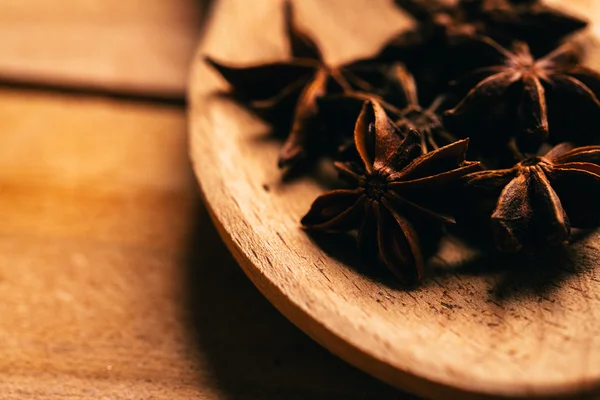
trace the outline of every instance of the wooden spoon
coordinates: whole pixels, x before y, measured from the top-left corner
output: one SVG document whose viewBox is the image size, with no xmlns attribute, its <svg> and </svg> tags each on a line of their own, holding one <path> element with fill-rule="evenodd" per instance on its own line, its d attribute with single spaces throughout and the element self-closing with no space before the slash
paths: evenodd
<svg viewBox="0 0 600 400">
<path fill-rule="evenodd" d="M 258 62 L 284 58 L 281 1 L 222 0 L 215 5 L 213 18 L 194 65 L 190 89 L 191 155 L 207 206 L 222 237 L 250 279 L 277 308 L 306 333 L 335 354 L 367 372 L 395 386 L 432 398 L 555 398 L 591 397 L 600 394 L 600 268 L 600 232 L 579 239 L 566 254 L 544 256 L 524 261 L 481 256 L 455 240 L 446 240 L 431 262 L 432 273 L 419 289 L 408 291 L 394 285 L 394 278 L 356 266 L 353 245 L 333 245 L 300 229 L 299 220 L 323 188 L 308 178 L 283 184 L 275 163 L 279 144 L 268 137 L 267 127 L 234 102 L 217 93 L 228 86 L 201 61 L 206 53 L 225 61 Z M 298 21 L 320 39 L 325 53 L 335 62 L 367 54 L 408 21 L 404 16 L 385 0 L 296 1 Z M 574 5 L 586 2 L 569 0 Z"/>
</svg>

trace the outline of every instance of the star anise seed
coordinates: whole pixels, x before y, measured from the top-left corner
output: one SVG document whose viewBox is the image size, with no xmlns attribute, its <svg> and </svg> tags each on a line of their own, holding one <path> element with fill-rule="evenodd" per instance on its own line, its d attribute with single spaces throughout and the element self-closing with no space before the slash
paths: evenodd
<svg viewBox="0 0 600 400">
<path fill-rule="evenodd" d="M 519 40 L 544 47 L 554 46 L 564 37 L 586 27 L 587 22 L 575 16 L 544 4 L 542 0 L 396 0 L 397 4 L 415 17 L 422 25 L 430 27 L 429 31 L 440 31 L 450 42 L 478 35 L 488 36 L 501 43 L 510 43 L 515 40 Z"/>
<path fill-rule="evenodd" d="M 459 141 L 422 155 L 419 134 L 410 130 L 404 139 L 391 122 L 382 106 L 370 100 L 364 106 L 356 123 L 355 132 L 355 142 L 362 164 L 335 163 L 340 173 L 349 176 L 356 184 L 356 188 L 333 190 L 318 197 L 302 220 L 302 224 L 309 229 L 335 231 L 359 230 L 358 239 L 359 251 L 368 258 L 378 255 L 392 272 L 406 283 L 421 281 L 423 273 L 423 258 L 416 229 L 411 221 L 418 215 L 453 223 L 451 217 L 439 211 L 440 194 L 448 193 L 451 187 L 464 175 L 480 169 L 479 163 L 464 161 L 468 140 Z"/>
<path fill-rule="evenodd" d="M 481 117 L 490 119 L 488 123 L 496 122 L 504 118 L 517 121 L 519 129 L 530 140 L 544 141 L 550 132 L 552 141 L 557 142 L 559 132 L 549 125 L 549 119 L 567 116 L 570 120 L 577 119 L 595 118 L 600 111 L 600 74 L 586 67 L 579 65 L 579 51 L 571 44 L 565 44 L 540 59 L 535 60 L 525 42 L 516 42 L 511 52 L 489 38 L 481 38 L 479 42 L 492 51 L 495 59 L 494 64 L 477 69 L 456 84 L 467 86 L 475 84 L 465 97 L 452 109 L 444 113 L 456 121 L 461 118 L 465 120 L 477 120 Z M 582 141 L 588 141 L 592 138 L 582 138 Z"/>
<path fill-rule="evenodd" d="M 416 30 L 410 30 L 401 33 L 385 43 L 375 55 L 371 57 L 354 61 L 347 66 L 356 70 L 367 69 L 376 70 L 380 73 L 386 70 L 387 66 L 401 61 L 414 75 L 418 85 L 421 99 L 427 102 L 431 102 L 442 92 L 446 90 L 447 85 L 454 75 L 456 70 L 462 71 L 464 69 L 458 66 L 463 64 L 457 62 L 458 58 L 453 56 L 453 50 L 449 45 L 444 35 L 438 33 L 432 34 L 419 26 Z M 373 86 L 381 86 L 377 84 Z"/>
<path fill-rule="evenodd" d="M 263 115 L 268 115 L 267 119 L 278 118 L 286 121 L 291 119 L 291 126 L 287 138 L 280 151 L 278 163 L 280 167 L 291 167 L 309 156 L 311 152 L 318 151 L 320 142 L 323 138 L 320 131 L 312 125 L 318 111 L 316 99 L 329 92 L 342 91 L 351 87 L 337 70 L 327 65 L 318 46 L 311 36 L 301 30 L 294 24 L 291 3 L 287 0 L 284 4 L 285 23 L 288 41 L 292 56 L 291 60 L 251 66 L 229 66 L 206 57 L 206 61 L 222 75 L 233 87 L 237 94 L 247 101 L 251 109 Z"/>
<path fill-rule="evenodd" d="M 469 46 L 456 46 L 468 43 L 480 35 L 487 36 L 503 44 L 511 44 L 515 39 L 530 43 L 537 54 L 544 54 L 551 50 L 567 35 L 587 27 L 587 22 L 579 18 L 546 5 L 540 0 L 521 1 L 517 0 L 396 0 L 397 4 L 412 15 L 419 22 L 416 29 L 402 32 L 385 43 L 371 60 L 362 60 L 362 64 L 377 62 L 387 63 L 401 61 L 414 73 L 420 88 L 422 97 L 426 102 L 430 102 L 440 93 L 445 91 L 448 81 L 470 69 L 474 52 Z"/>
<path fill-rule="evenodd" d="M 326 114 L 337 116 L 335 120 L 339 127 L 347 130 L 348 123 L 340 123 L 340 119 L 344 116 L 355 119 L 358 114 L 355 110 L 360 110 L 365 100 L 373 100 L 379 103 L 387 112 L 402 135 L 406 135 L 409 130 L 416 130 L 420 135 L 422 152 L 425 153 L 457 140 L 444 128 L 440 117 L 437 113 L 443 102 L 443 96 L 438 96 L 430 106 L 426 108 L 420 107 L 417 86 L 411 73 L 400 63 L 395 63 L 380 71 L 384 76 L 380 81 L 386 83 L 381 87 L 374 88 L 369 92 L 348 92 L 343 94 L 328 96 L 319 100 L 320 106 L 327 110 Z M 343 147 L 343 151 L 349 150 Z"/>
<path fill-rule="evenodd" d="M 423 153 L 439 148 L 441 143 L 443 145 L 456 141 L 456 140 L 444 127 L 438 112 L 444 100 L 443 96 L 439 96 L 426 108 L 422 107 L 419 102 L 419 96 L 416 82 L 412 74 L 400 63 L 394 63 L 389 70 L 389 79 L 390 87 L 387 91 L 388 95 L 384 96 L 384 100 L 390 104 L 393 104 L 397 108 L 389 110 L 395 119 L 395 123 L 404 135 L 407 131 L 412 130 L 419 132 L 422 141 L 421 146 Z"/>
<path fill-rule="evenodd" d="M 587 27 L 587 21 L 566 12 L 547 5 L 541 0 L 462 0 L 463 8 L 470 8 L 471 18 L 481 20 L 486 29 L 480 33 L 485 34 L 500 42 L 509 43 L 516 39 L 528 42 L 537 50 L 547 52 L 557 45 L 564 37 Z"/>
<path fill-rule="evenodd" d="M 468 37 L 477 34 L 479 30 L 476 19 L 471 20 L 468 13 L 459 0 L 395 0 L 395 3 L 409 13 L 416 19 L 424 33 L 431 35 L 441 34 L 442 37 L 449 42 L 454 42 L 456 38 Z"/>
<path fill-rule="evenodd" d="M 474 172 L 464 177 L 465 217 L 458 220 L 468 226 L 475 226 L 482 221 L 489 221 L 496 246 L 501 251 L 513 253 L 525 249 L 558 245 L 569 241 L 571 228 L 594 228 L 600 226 L 600 146 L 590 146 L 575 148 L 569 143 L 563 143 L 554 147 L 543 156 L 536 156 L 525 159 L 509 169 Z"/>
</svg>

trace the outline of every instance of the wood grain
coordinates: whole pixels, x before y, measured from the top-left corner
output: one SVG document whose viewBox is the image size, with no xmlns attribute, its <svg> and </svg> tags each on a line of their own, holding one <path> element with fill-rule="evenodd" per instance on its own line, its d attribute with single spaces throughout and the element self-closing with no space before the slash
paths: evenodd
<svg viewBox="0 0 600 400">
<path fill-rule="evenodd" d="M 135 103 L 98 98 L 0 89 L 0 306 L 0 399 L 275 399 L 397 399 L 398 392 L 338 360 L 300 332 L 267 303 L 239 269 L 217 235 L 199 201 L 187 154 L 185 111 L 181 107 Z"/>
<path fill-rule="evenodd" d="M 343 359 L 392 384 L 432 398 L 594 398 L 600 395 L 600 269 L 600 231 L 579 238 L 568 251 L 545 254 L 537 258 L 525 259 L 481 255 L 456 240 L 446 240 L 430 263 L 431 276 L 418 290 L 406 291 L 394 286 L 392 277 L 357 263 L 351 242 L 339 243 L 320 236 L 308 236 L 297 223 L 323 188 L 309 178 L 283 184 L 275 165 L 278 143 L 268 139 L 268 128 L 218 92 L 228 86 L 200 60 L 203 53 L 226 61 L 255 62 L 284 58 L 281 1 L 247 2 L 240 0 L 224 0 L 215 8 L 211 28 L 200 48 L 192 76 L 190 96 L 191 153 L 204 198 L 220 233 L 248 276 L 271 302 L 305 332 Z M 404 18 L 387 1 L 361 0 L 324 2 L 309 0 L 296 3 L 300 21 L 319 38 L 329 60 L 337 62 L 371 52 Z"/>
<path fill-rule="evenodd" d="M 73 87 L 175 98 L 184 98 L 189 63 L 206 14 L 208 0 L 134 0 L 120 1 L 68 0 L 59 4 L 50 0 L 39 0 L 32 2 L 17 0 L 0 1 L 0 80 L 30 84 L 34 83 L 57 86 Z"/>
</svg>

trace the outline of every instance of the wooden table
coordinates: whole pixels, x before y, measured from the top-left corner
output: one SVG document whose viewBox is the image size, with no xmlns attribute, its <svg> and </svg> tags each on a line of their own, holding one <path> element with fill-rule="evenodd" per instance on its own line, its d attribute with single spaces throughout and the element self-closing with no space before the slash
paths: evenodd
<svg viewBox="0 0 600 400">
<path fill-rule="evenodd" d="M 221 242 L 200 201 L 188 161 L 185 111 L 183 100 L 187 67 L 201 26 L 200 14 L 208 12 L 195 0 L 111 1 L 70 0 L 59 7 L 49 0 L 34 2 L 10 0 L 0 2 L 0 291 L 0 399 L 191 399 L 396 398 L 404 396 L 344 363 L 313 342 L 278 313 L 248 281 Z"/>
</svg>

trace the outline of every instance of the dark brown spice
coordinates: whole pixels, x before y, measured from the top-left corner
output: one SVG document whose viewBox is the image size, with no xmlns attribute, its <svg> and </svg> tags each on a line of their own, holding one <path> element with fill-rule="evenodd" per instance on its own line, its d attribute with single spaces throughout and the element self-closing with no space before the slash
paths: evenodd
<svg viewBox="0 0 600 400">
<path fill-rule="evenodd" d="M 463 6 L 467 3 L 457 0 L 395 0 L 396 4 L 408 12 L 416 19 L 423 34 L 431 36 L 439 34 L 447 41 L 452 42 L 456 39 L 471 36 L 479 33 L 478 24 L 479 20 L 471 20 L 469 13 L 465 12 L 469 9 Z"/>
<path fill-rule="evenodd" d="M 391 88 L 387 90 L 390 95 L 383 97 L 392 104 L 397 105 L 394 108 L 390 107 L 389 111 L 395 118 L 395 123 L 404 135 L 411 130 L 417 131 L 420 135 L 422 152 L 425 153 L 431 150 L 438 149 L 442 145 L 448 144 L 457 140 L 444 128 L 441 118 L 438 114 L 444 100 L 444 96 L 438 96 L 426 109 L 420 105 L 417 85 L 411 73 L 400 63 L 396 63 L 390 67 L 388 80 Z"/>
<path fill-rule="evenodd" d="M 291 2 L 285 3 L 285 19 L 287 36 L 292 55 L 292 60 L 252 66 L 229 66 L 206 57 L 206 61 L 214 68 L 233 86 L 234 90 L 246 100 L 252 109 L 269 118 L 278 118 L 285 121 L 291 121 L 288 135 L 280 151 L 278 163 L 279 167 L 290 167 L 310 156 L 311 152 L 319 149 L 319 142 L 323 140 L 322 131 L 315 128 L 313 123 L 318 113 L 317 99 L 327 93 L 351 90 L 350 86 L 338 70 L 327 65 L 317 44 L 309 35 L 293 24 Z"/>
<path fill-rule="evenodd" d="M 361 252 L 367 259 L 379 255 L 387 267 L 405 282 L 410 283 L 421 280 L 423 272 L 423 258 L 417 233 L 410 219 L 415 213 L 447 222 L 454 222 L 451 217 L 439 211 L 439 195 L 466 174 L 480 169 L 479 163 L 464 161 L 468 140 L 462 140 L 423 155 L 421 151 L 421 140 L 417 131 L 409 131 L 404 138 L 391 122 L 382 106 L 376 102 L 368 101 L 364 105 L 355 127 L 355 142 L 362 164 L 348 163 L 336 163 L 336 168 L 356 185 L 354 189 L 341 189 L 328 192 L 316 199 L 311 208 L 302 220 L 302 224 L 309 229 L 340 231 L 359 229 L 358 243 Z"/>
<path fill-rule="evenodd" d="M 525 41 L 535 46 L 540 46 L 546 50 L 554 46 L 566 36 L 586 27 L 587 22 L 575 16 L 549 6 L 540 0 L 396 0 L 397 4 L 409 12 L 425 27 L 431 32 L 440 32 L 451 42 L 479 35 L 488 36 L 499 42 L 509 44 L 515 40 Z"/>
<path fill-rule="evenodd" d="M 422 153 L 433 150 L 457 140 L 444 128 L 441 118 L 437 113 L 443 102 L 443 96 L 438 96 L 429 107 L 425 108 L 419 104 L 419 97 L 416 83 L 411 73 L 400 63 L 395 63 L 385 68 L 380 68 L 379 72 L 386 77 L 381 79 L 385 83 L 384 87 L 374 88 L 369 92 L 348 92 L 343 94 L 326 97 L 319 101 L 323 108 L 327 111 L 326 115 L 335 114 L 345 116 L 354 122 L 358 113 L 349 110 L 360 110 L 365 100 L 373 100 L 379 103 L 386 111 L 391 118 L 401 134 L 406 135 L 411 129 L 420 133 Z M 342 123 L 340 129 L 347 129 L 349 123 Z M 342 152 L 348 152 L 347 146 L 342 146 Z"/>
<path fill-rule="evenodd" d="M 513 46 L 513 51 L 508 50 L 489 38 L 481 38 L 480 43 L 493 51 L 494 63 L 475 70 L 458 82 L 457 86 L 473 87 L 466 96 L 452 109 L 446 112 L 447 116 L 453 118 L 463 118 L 467 121 L 496 114 L 496 119 L 490 118 L 489 123 L 508 117 L 529 140 L 537 140 L 537 145 L 548 138 L 548 134 L 555 131 L 549 125 L 549 115 L 556 114 L 555 118 L 560 118 L 566 115 L 571 119 L 584 119 L 590 122 L 600 113 L 600 74 L 579 64 L 579 51 L 571 44 L 566 44 L 537 60 L 532 56 L 526 43 L 517 41 Z M 593 138 L 581 138 L 583 142 Z M 551 141 L 557 139 L 550 136 Z"/>
<path fill-rule="evenodd" d="M 466 225 L 474 225 L 482 221 L 489 221 L 496 245 L 501 251 L 512 252 L 540 247 L 559 245 L 569 241 L 571 227 L 580 228 L 593 228 L 600 225 L 600 146 L 590 146 L 575 148 L 570 144 L 564 143 L 556 146 L 544 155 L 526 158 L 510 169 L 475 172 L 464 177 L 464 190 Z"/>
<path fill-rule="evenodd" d="M 305 229 L 343 232 L 358 230 L 358 248 L 365 259 L 379 259 L 400 279 L 408 284 L 422 280 L 426 244 L 435 240 L 423 233 L 441 232 L 440 226 L 457 222 L 460 227 L 478 234 L 506 252 L 528 251 L 569 242 L 572 228 L 596 228 L 600 223 L 600 146 L 575 147 L 569 143 L 598 144 L 600 132 L 589 128 L 600 125 L 600 74 L 582 65 L 580 50 L 572 43 L 557 45 L 568 35 L 585 27 L 587 22 L 543 4 L 542 0 L 394 0 L 417 20 L 417 29 L 403 32 L 386 43 L 375 56 L 336 66 L 327 65 L 316 41 L 293 23 L 291 1 L 285 0 L 284 6 L 286 31 L 291 60 L 250 66 L 228 66 L 207 57 L 206 61 L 230 83 L 240 99 L 286 137 L 279 155 L 278 166 L 289 170 L 320 156 L 340 156 L 334 165 L 349 188 L 333 190 L 318 197 L 302 220 Z M 466 161 L 467 144 L 474 156 L 493 169 L 483 171 L 481 163 Z"/>
<path fill-rule="evenodd" d="M 476 53 L 470 50 L 468 46 L 460 46 L 481 35 L 489 37 L 505 45 L 509 45 L 515 40 L 525 41 L 531 45 L 536 55 L 545 54 L 555 47 L 566 36 L 587 27 L 587 22 L 572 15 L 545 5 L 541 0 L 396 0 L 397 4 L 412 15 L 418 22 L 417 29 L 402 32 L 384 44 L 373 58 L 359 61 L 358 64 L 402 62 L 414 73 L 420 88 L 423 100 L 430 102 L 440 93 L 446 90 L 446 83 L 470 67 Z"/>
<path fill-rule="evenodd" d="M 448 44 L 444 35 L 438 33 L 432 34 L 420 27 L 416 30 L 403 32 L 393 38 L 383 45 L 376 55 L 370 58 L 358 60 L 347 66 L 356 70 L 379 68 L 379 71 L 384 70 L 386 65 L 401 62 L 413 73 L 418 84 L 421 100 L 426 102 L 430 102 L 446 89 L 448 81 L 454 76 L 456 70 L 462 70 L 456 62 L 458 58 L 453 56 L 454 51 Z"/>
<path fill-rule="evenodd" d="M 498 41 L 508 44 L 516 40 L 526 41 L 538 52 L 548 52 L 553 48 L 566 36 L 576 32 L 586 27 L 588 23 L 584 20 L 566 12 L 547 5 L 543 0 L 460 0 L 472 20 L 482 21 L 479 23 L 486 28 L 480 29 L 479 33 L 489 36 Z"/>
</svg>

